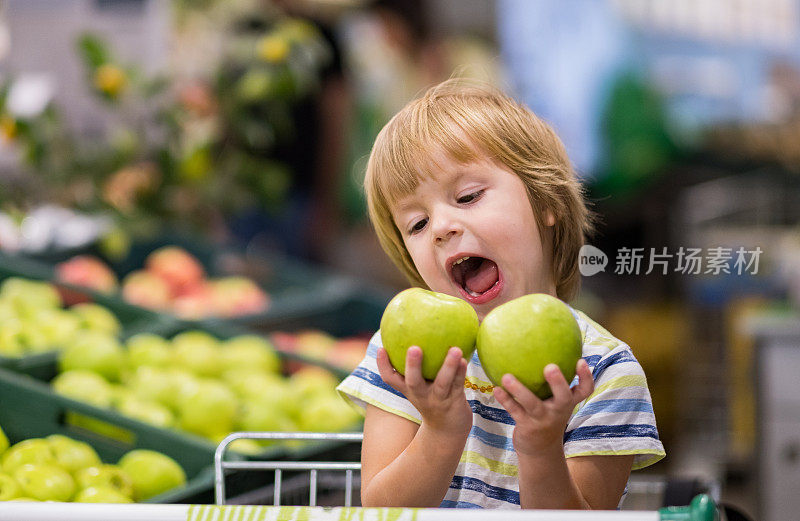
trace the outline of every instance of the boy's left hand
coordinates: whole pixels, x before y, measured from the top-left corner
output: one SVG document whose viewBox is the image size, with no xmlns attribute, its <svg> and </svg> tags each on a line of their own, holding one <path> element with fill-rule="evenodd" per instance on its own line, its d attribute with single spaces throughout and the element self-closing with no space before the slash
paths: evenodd
<svg viewBox="0 0 800 521">
<path fill-rule="evenodd" d="M 553 447 L 563 445 L 563 436 L 568 421 L 576 405 L 594 393 L 594 381 L 588 365 L 584 359 L 580 359 L 577 364 L 576 371 L 580 382 L 572 389 L 556 364 L 549 364 L 544 369 L 544 376 L 554 396 L 542 401 L 512 375 L 508 373 L 502 377 L 502 387 L 496 386 L 493 392 L 495 397 L 514 419 L 516 424 L 513 435 L 513 444 L 517 453 L 533 456 Z"/>
</svg>

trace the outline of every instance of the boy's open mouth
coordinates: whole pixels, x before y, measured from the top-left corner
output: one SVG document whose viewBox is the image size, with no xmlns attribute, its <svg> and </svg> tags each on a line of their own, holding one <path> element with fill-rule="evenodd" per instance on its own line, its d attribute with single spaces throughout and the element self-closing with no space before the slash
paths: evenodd
<svg viewBox="0 0 800 521">
<path fill-rule="evenodd" d="M 477 256 L 463 256 L 454 261 L 451 267 L 451 275 L 456 284 L 460 286 L 468 297 L 478 298 L 484 295 L 497 285 L 500 279 L 498 267 L 496 263 L 489 259 Z"/>
</svg>

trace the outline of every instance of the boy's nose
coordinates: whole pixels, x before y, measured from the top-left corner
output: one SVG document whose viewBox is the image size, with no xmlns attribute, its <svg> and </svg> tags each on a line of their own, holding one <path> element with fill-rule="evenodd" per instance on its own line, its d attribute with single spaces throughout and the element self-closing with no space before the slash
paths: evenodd
<svg viewBox="0 0 800 521">
<path fill-rule="evenodd" d="M 434 239 L 437 244 L 445 243 L 450 239 L 459 234 L 464 230 L 457 220 L 450 218 L 445 219 L 439 219 L 436 223 L 433 228 Z"/>
</svg>

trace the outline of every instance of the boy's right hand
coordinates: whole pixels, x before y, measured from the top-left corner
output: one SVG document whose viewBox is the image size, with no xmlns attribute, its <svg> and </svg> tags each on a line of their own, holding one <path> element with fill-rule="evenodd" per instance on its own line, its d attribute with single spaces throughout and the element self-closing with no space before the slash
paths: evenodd
<svg viewBox="0 0 800 521">
<path fill-rule="evenodd" d="M 377 365 L 383 381 L 402 393 L 420 413 L 423 423 L 429 428 L 448 435 L 464 436 L 468 435 L 472 422 L 472 411 L 466 399 L 464 386 L 467 370 L 467 361 L 458 347 L 451 347 L 441 368 L 432 382 L 426 381 L 421 375 L 422 351 L 418 346 L 411 346 L 407 352 L 404 376 L 397 372 L 392 366 L 385 348 L 380 348 L 377 353 Z"/>
</svg>

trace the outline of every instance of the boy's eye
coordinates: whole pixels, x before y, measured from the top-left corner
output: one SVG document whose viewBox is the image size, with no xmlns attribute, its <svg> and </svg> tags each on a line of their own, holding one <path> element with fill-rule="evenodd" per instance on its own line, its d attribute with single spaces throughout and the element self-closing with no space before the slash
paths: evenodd
<svg viewBox="0 0 800 521">
<path fill-rule="evenodd" d="M 422 219 L 414 224 L 411 228 L 410 233 L 413 234 L 422 230 L 425 226 L 427 222 L 427 219 Z"/>
<path fill-rule="evenodd" d="M 480 190 L 458 198 L 458 203 L 463 204 L 472 202 L 476 200 L 482 196 L 484 190 Z"/>
</svg>

